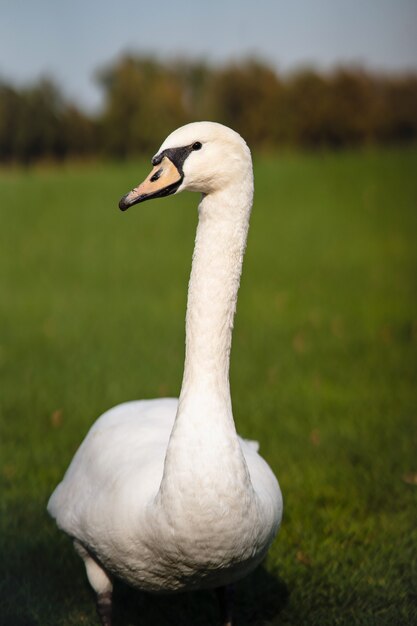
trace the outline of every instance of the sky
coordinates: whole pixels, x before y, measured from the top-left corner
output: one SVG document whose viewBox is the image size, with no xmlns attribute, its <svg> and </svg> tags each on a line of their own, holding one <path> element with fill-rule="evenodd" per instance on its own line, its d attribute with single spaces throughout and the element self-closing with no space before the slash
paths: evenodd
<svg viewBox="0 0 417 626">
<path fill-rule="evenodd" d="M 284 73 L 306 65 L 326 70 L 341 64 L 355 63 L 379 71 L 417 71 L 417 0 L 204 0 L 112 0 L 0 0 L 0 78 L 21 85 L 45 76 L 54 78 L 67 96 L 89 110 L 97 110 L 101 101 L 101 91 L 95 79 L 96 73 L 126 51 L 153 54 L 163 59 L 182 56 L 206 60 L 214 64 L 256 55 Z"/>
</svg>

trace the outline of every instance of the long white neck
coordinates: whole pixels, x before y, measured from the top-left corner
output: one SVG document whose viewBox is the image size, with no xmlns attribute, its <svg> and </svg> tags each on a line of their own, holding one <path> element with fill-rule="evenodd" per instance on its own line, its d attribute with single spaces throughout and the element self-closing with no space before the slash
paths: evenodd
<svg viewBox="0 0 417 626">
<path fill-rule="evenodd" d="M 229 375 L 230 354 L 233 324 L 247 235 L 252 196 L 235 189 L 233 193 L 220 192 L 206 196 L 202 200 L 199 207 L 199 222 L 197 232 L 189 287 L 186 322 L 186 353 L 183 380 L 180 398 L 182 411 L 188 398 L 197 393 L 199 397 L 208 395 L 219 400 L 228 408 L 230 404 Z"/>
<path fill-rule="evenodd" d="M 247 489 L 251 486 L 248 471 L 237 437 L 232 412 L 229 383 L 229 368 L 232 330 L 253 195 L 252 171 L 250 167 L 244 180 L 203 197 L 199 207 L 199 219 L 189 286 L 186 325 L 186 352 L 184 373 L 177 415 L 168 448 L 159 496 L 181 494 L 182 499 L 195 499 L 192 476 L 198 481 L 209 481 L 214 497 L 221 496 L 222 482 L 229 495 L 234 490 Z"/>
</svg>

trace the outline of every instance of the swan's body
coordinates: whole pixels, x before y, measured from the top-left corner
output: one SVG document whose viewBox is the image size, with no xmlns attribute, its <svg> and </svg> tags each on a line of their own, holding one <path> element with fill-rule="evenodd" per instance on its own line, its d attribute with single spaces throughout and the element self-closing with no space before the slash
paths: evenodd
<svg viewBox="0 0 417 626">
<path fill-rule="evenodd" d="M 282 498 L 276 478 L 264 460 L 258 455 L 256 443 L 243 441 L 237 436 L 233 419 L 229 386 L 229 363 L 232 328 L 253 194 L 253 180 L 250 153 L 245 143 L 237 133 L 218 124 L 202 122 L 185 126 L 169 136 L 154 159 L 155 168 L 146 181 L 123 198 L 120 205 L 123 209 L 142 200 L 186 189 L 204 193 L 199 206 L 199 220 L 189 288 L 186 329 L 186 358 L 180 399 L 160 399 L 131 402 L 114 407 L 97 420 L 77 452 L 63 480 L 52 495 L 48 507 L 58 526 L 75 539 L 77 548 L 85 560 L 90 581 L 98 594 L 110 593 L 112 573 L 140 589 L 157 592 L 227 585 L 248 573 L 262 560 L 280 524 L 282 512 Z"/>
<path fill-rule="evenodd" d="M 268 466 L 257 453 L 253 442 L 239 441 L 247 463 L 254 492 L 260 494 L 261 501 L 250 516 L 252 505 L 245 488 L 240 488 L 237 500 L 233 478 L 219 474 L 217 481 L 210 476 L 207 464 L 203 464 L 206 476 L 199 476 L 198 460 L 191 455 L 188 476 L 193 503 L 183 503 L 180 491 L 167 504 L 167 512 L 156 502 L 163 474 L 165 454 L 177 411 L 178 400 L 167 398 L 132 402 L 120 405 L 107 412 L 95 423 L 73 460 L 64 481 L 55 492 L 52 508 L 59 525 L 96 555 L 106 570 L 142 589 L 156 592 L 226 585 L 251 570 L 262 558 L 274 535 L 276 528 L 276 505 L 272 497 L 276 489 L 276 482 Z"/>
</svg>

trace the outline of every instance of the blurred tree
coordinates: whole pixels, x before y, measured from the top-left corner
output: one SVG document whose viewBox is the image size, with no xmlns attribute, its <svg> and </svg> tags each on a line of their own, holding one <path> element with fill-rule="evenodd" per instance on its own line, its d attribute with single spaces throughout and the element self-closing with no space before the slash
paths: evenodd
<svg viewBox="0 0 417 626">
<path fill-rule="evenodd" d="M 96 153 L 99 141 L 99 130 L 98 123 L 84 114 L 76 107 L 70 104 L 65 109 L 62 116 L 62 136 L 65 146 L 66 154 L 78 156 L 87 156 Z"/>
<path fill-rule="evenodd" d="M 417 76 L 411 74 L 411 76 L 395 78 L 385 82 L 380 86 L 384 93 L 384 101 L 385 109 L 380 121 L 380 127 L 379 140 L 388 143 L 396 142 L 413 141 L 417 140 Z"/>
<path fill-rule="evenodd" d="M 280 80 L 275 72 L 267 65 L 260 61 L 251 59 L 238 65 L 234 64 L 212 72 L 211 80 L 208 84 L 209 93 L 208 106 L 210 117 L 234 128 L 244 136 L 250 145 L 266 148 L 274 146 L 280 141 L 282 132 L 281 123 L 283 88 Z"/>
<path fill-rule="evenodd" d="M 182 100 L 187 116 L 188 121 L 194 121 L 204 119 L 210 115 L 208 93 L 209 95 L 209 82 L 211 78 L 213 70 L 203 61 L 194 62 L 182 59 L 176 59 L 170 66 L 172 72 L 180 85 L 182 94 Z"/>
<path fill-rule="evenodd" d="M 102 119 L 103 146 L 104 152 L 121 157 L 134 153 L 147 152 L 155 148 L 155 140 L 165 136 L 174 129 L 188 121 L 181 86 L 174 72 L 151 58 L 140 58 L 124 57 L 112 67 L 100 72 L 99 80 L 105 91 L 105 109 Z"/>
<path fill-rule="evenodd" d="M 370 142 L 375 139 L 377 126 L 380 115 L 380 103 L 375 84 L 369 75 L 360 70 L 340 69 L 331 77 L 329 85 L 329 103 L 326 122 L 327 130 L 327 143 L 332 146 L 339 147 L 357 145 Z"/>
<path fill-rule="evenodd" d="M 51 80 L 43 79 L 35 85 L 18 91 L 4 84 L 0 84 L 0 160 L 5 161 L 15 161 L 28 164 L 40 158 L 49 158 L 60 159 L 69 154 L 74 155 L 85 154 L 96 150 L 95 123 L 73 106 L 65 103 L 58 89 Z"/>
<path fill-rule="evenodd" d="M 327 79 L 309 68 L 298 72 L 289 78 L 286 86 L 284 110 L 285 125 L 283 129 L 285 140 L 293 144 L 308 147 L 320 147 L 328 144 L 326 124 L 328 119 L 330 106 L 329 97 L 329 84 Z"/>
<path fill-rule="evenodd" d="M 45 78 L 34 85 L 19 89 L 0 81 L 0 162 L 17 161 L 26 164 L 41 158 L 56 158 L 104 154 L 118 158 L 137 153 L 149 155 L 167 134 L 180 125 L 198 119 L 216 120 L 233 127 L 256 149 L 272 149 L 285 144 L 310 148 L 340 148 L 372 143 L 384 144 L 417 140 L 417 75 L 391 76 L 375 75 L 358 68 L 341 68 L 328 75 L 307 68 L 284 78 L 264 62 L 252 59 L 219 67 L 208 66 L 205 62 L 180 59 L 163 62 L 144 56 L 126 56 L 99 73 L 98 77 L 105 94 L 103 113 L 90 117 L 64 99 L 56 85 Z"/>
<path fill-rule="evenodd" d="M 17 108 L 17 115 L 13 145 L 13 157 L 22 162 L 28 163 L 35 160 L 41 156 L 48 156 L 58 158 L 63 156 L 65 152 L 65 141 L 60 131 L 60 118 L 63 108 L 63 103 L 57 88 L 51 81 L 44 79 L 34 86 L 21 92 L 20 102 Z"/>
<path fill-rule="evenodd" d="M 17 132 L 18 111 L 20 104 L 20 96 L 15 90 L 3 83 L 0 86 L 0 157 L 1 161 L 6 161 L 11 160 L 14 150 L 14 142 Z"/>
</svg>

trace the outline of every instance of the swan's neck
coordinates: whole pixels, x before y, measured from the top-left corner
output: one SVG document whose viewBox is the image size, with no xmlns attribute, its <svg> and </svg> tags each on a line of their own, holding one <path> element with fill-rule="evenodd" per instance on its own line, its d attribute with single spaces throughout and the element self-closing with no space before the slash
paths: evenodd
<svg viewBox="0 0 417 626">
<path fill-rule="evenodd" d="M 234 426 L 229 385 L 229 367 L 232 331 L 253 193 L 252 172 L 244 184 L 204 196 L 199 207 L 199 219 L 189 286 L 186 325 L 186 352 L 184 374 L 177 415 L 166 455 L 164 473 L 159 494 L 160 498 L 168 497 L 170 506 L 179 493 L 188 506 L 192 506 L 202 482 L 212 490 L 213 498 L 221 499 L 223 488 L 229 497 L 233 494 L 244 502 L 241 492 L 250 491 L 250 479 Z"/>
<path fill-rule="evenodd" d="M 197 394 L 200 398 L 208 396 L 224 404 L 225 409 L 230 407 L 229 372 L 230 354 L 233 324 L 247 235 L 252 197 L 237 191 L 232 194 L 214 194 L 203 197 L 199 207 L 199 221 L 196 238 L 188 296 L 186 324 L 186 353 L 183 380 L 180 398 L 180 411 L 185 410 L 188 399 Z M 242 211 L 242 201 L 246 204 Z"/>
</svg>

